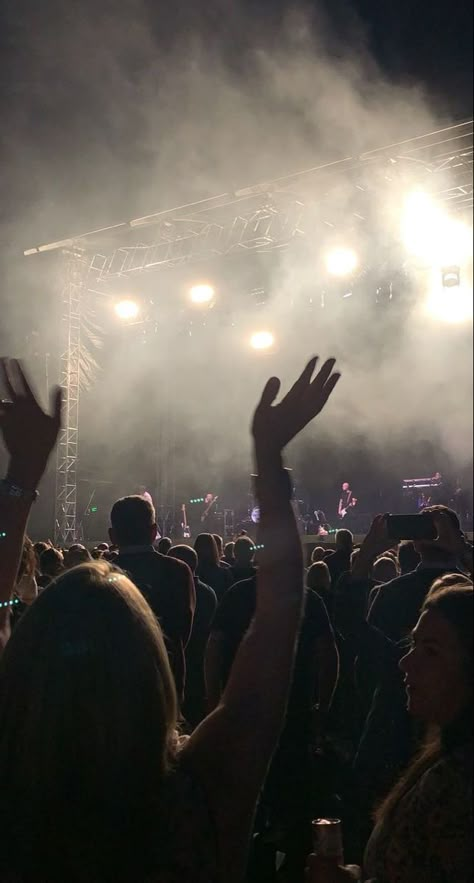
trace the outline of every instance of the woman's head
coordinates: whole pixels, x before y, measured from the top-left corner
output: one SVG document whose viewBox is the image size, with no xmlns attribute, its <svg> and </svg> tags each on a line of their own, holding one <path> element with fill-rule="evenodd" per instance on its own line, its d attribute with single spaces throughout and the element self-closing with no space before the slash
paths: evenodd
<svg viewBox="0 0 474 883">
<path fill-rule="evenodd" d="M 86 563 L 92 559 L 90 552 L 81 544 L 74 544 L 67 551 L 64 557 L 64 564 L 67 569 L 71 569 L 82 564 Z"/>
<path fill-rule="evenodd" d="M 413 642 L 411 650 L 400 662 L 400 667 L 405 675 L 409 709 L 412 714 L 425 722 L 445 728 L 453 724 L 467 712 L 472 704 L 473 626 L 473 587 L 461 584 L 439 590 L 428 595 L 418 623 L 413 633 Z"/>
<path fill-rule="evenodd" d="M 310 568 L 307 575 L 307 587 L 317 592 L 329 593 L 331 586 L 331 578 L 329 569 L 325 562 L 320 561 L 314 563 Z"/>
<path fill-rule="evenodd" d="M 223 539 L 220 535 L 216 534 L 213 534 L 214 540 L 215 540 L 218 551 L 219 558 L 222 558 L 224 551 L 224 544 Z"/>
<path fill-rule="evenodd" d="M 151 807 L 168 766 L 169 747 L 176 720 L 176 695 L 162 634 L 147 603 L 128 578 L 104 562 L 91 562 L 63 575 L 45 591 L 19 622 L 0 662 L 0 818 L 10 817 L 23 820 L 18 836 L 24 839 L 25 855 L 51 857 L 55 850 L 45 842 L 54 829 L 56 844 L 72 849 L 88 838 L 113 838 L 121 829 L 129 830 Z M 88 843 L 85 849 L 95 849 L 97 844 Z"/>
<path fill-rule="evenodd" d="M 40 570 L 42 574 L 51 578 L 57 577 L 64 570 L 64 557 L 62 551 L 50 546 L 41 554 L 40 561 Z"/>
<path fill-rule="evenodd" d="M 399 574 L 397 563 L 391 556 L 385 555 L 382 557 L 378 558 L 374 564 L 372 575 L 375 580 L 382 583 L 386 583 L 396 578 Z"/>
<path fill-rule="evenodd" d="M 199 566 L 200 567 L 219 564 L 219 557 L 217 545 L 213 535 L 207 533 L 203 533 L 198 535 L 195 541 L 194 547 L 198 556 Z"/>
<path fill-rule="evenodd" d="M 323 560 L 326 553 L 326 551 L 323 547 L 319 546 L 314 549 L 311 555 L 311 561 L 313 564 L 319 562 Z"/>
</svg>

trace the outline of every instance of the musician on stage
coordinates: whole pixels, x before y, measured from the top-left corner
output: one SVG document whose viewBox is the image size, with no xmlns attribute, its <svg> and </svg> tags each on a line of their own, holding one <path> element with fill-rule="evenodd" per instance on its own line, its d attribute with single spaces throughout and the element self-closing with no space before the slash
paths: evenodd
<svg viewBox="0 0 474 883">
<path fill-rule="evenodd" d="M 217 532 L 215 507 L 218 500 L 218 496 L 210 492 L 206 494 L 204 501 L 204 506 L 201 518 L 201 531 L 212 533 Z"/>
<path fill-rule="evenodd" d="M 352 513 L 352 511 L 356 506 L 358 502 L 351 489 L 349 482 L 344 482 L 342 485 L 341 494 L 338 507 L 338 517 L 342 520 Z"/>
</svg>

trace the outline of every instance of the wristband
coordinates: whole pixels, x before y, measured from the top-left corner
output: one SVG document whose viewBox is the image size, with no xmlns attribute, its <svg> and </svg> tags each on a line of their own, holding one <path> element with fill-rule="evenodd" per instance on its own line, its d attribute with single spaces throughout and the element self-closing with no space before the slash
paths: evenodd
<svg viewBox="0 0 474 883">
<path fill-rule="evenodd" d="M 24 489 L 7 479 L 0 480 L 0 497 L 8 497 L 12 499 L 22 500 L 28 502 L 35 502 L 39 495 L 37 490 L 32 491 Z"/>
</svg>

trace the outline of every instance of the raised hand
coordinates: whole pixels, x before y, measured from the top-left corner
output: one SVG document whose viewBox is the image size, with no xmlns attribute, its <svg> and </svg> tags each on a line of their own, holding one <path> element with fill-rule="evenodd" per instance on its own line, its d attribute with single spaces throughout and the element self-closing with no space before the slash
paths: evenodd
<svg viewBox="0 0 474 883">
<path fill-rule="evenodd" d="M 279 452 L 315 418 L 323 409 L 340 378 L 340 373 L 333 373 L 335 359 L 327 360 L 314 379 L 312 379 L 319 357 L 313 357 L 308 364 L 295 384 L 279 404 L 273 405 L 280 389 L 280 382 L 278 378 L 272 378 L 268 381 L 254 416 L 252 428 L 258 457 L 259 452 Z"/>
<path fill-rule="evenodd" d="M 0 362 L 0 371 L 9 400 L 0 401 L 0 431 L 10 458 L 9 478 L 23 487 L 34 490 L 42 477 L 49 457 L 56 443 L 60 427 L 62 399 L 61 388 L 54 390 L 52 396 L 52 417 L 41 409 L 19 361 L 2 358 Z"/>
</svg>

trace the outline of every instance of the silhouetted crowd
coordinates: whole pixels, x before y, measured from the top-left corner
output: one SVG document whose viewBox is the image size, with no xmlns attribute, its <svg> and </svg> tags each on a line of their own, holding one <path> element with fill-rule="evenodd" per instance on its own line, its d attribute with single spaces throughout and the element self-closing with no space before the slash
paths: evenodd
<svg viewBox="0 0 474 883">
<path fill-rule="evenodd" d="M 0 883 L 336 883 L 353 879 L 375 883 L 465 883 L 473 879 L 472 828 L 472 783 L 473 551 L 452 509 L 434 505 L 419 515 L 434 520 L 436 540 L 394 542 L 388 535 L 386 516 L 377 516 L 361 546 L 355 548 L 351 531 L 343 529 L 304 559 L 291 504 L 291 487 L 280 453 L 289 441 L 324 408 L 339 378 L 330 359 L 315 376 L 313 359 L 283 401 L 273 404 L 279 387 L 270 380 L 254 415 L 253 436 L 257 474 L 255 490 L 262 514 L 257 548 L 246 534 L 225 545 L 219 536 L 203 533 L 191 545 L 158 538 L 152 502 L 136 495 L 117 500 L 111 511 L 109 537 L 90 551 L 81 543 L 62 550 L 49 541 L 32 543 L 26 534 L 29 511 L 60 427 L 60 397 L 51 418 L 41 410 L 19 363 L 1 361 L 7 399 L 0 404 L 0 429 L 9 457 L 9 470 L 0 485 Z M 341 819 L 345 865 L 315 851 L 312 820 Z"/>
</svg>

